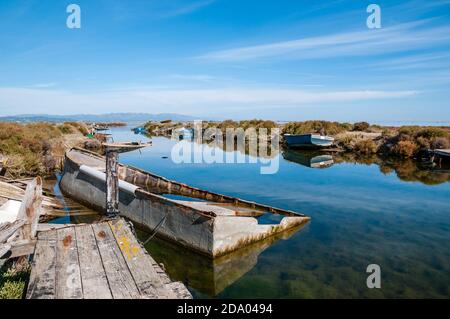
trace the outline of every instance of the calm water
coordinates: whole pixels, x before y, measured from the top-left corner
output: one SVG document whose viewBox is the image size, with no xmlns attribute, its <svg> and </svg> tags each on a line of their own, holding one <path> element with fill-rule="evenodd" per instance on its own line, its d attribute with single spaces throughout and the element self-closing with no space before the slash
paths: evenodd
<svg viewBox="0 0 450 319">
<path fill-rule="evenodd" d="M 153 138 L 153 146 L 141 151 L 121 155 L 120 161 L 178 181 L 209 190 L 307 214 L 313 219 L 303 229 L 295 230 L 281 238 L 272 238 L 220 259 L 212 261 L 154 238 L 146 247 L 157 261 L 163 263 L 172 279 L 184 281 L 196 297 L 233 298 L 238 297 L 309 298 L 371 298 L 378 297 L 387 298 L 450 297 L 450 170 L 427 171 L 410 162 L 391 162 L 374 159 L 337 158 L 331 167 L 320 169 L 306 167 L 309 157 L 299 153 L 281 155 L 279 173 L 272 175 L 260 175 L 258 164 L 174 164 L 170 158 L 171 148 L 175 142 L 165 138 Z M 382 289 L 368 289 L 366 285 L 366 267 L 370 264 L 381 265 Z M 115 140 L 147 140 L 144 136 L 134 134 L 126 128 L 112 130 Z M 141 239 L 145 240 L 147 235 L 141 233 Z"/>
</svg>

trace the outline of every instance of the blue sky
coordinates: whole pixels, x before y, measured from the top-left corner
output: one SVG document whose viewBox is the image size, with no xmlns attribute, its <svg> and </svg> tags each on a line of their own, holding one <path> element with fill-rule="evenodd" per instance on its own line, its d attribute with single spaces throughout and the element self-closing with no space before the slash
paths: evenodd
<svg viewBox="0 0 450 319">
<path fill-rule="evenodd" d="M 375 1 L 345 0 L 314 1 L 192 0 L 71 0 L 1 0 L 0 8 L 0 116 L 27 113 L 71 114 L 76 113 L 133 112 L 174 112 L 203 117 L 228 118 L 269 118 L 277 120 L 323 119 L 345 121 L 367 120 L 373 122 L 414 121 L 450 121 L 450 0 Z M 381 5 L 382 28 L 377 30 L 366 28 L 367 7 L 371 2 Z M 66 7 L 74 2 L 81 7 L 81 29 L 68 29 Z"/>
</svg>

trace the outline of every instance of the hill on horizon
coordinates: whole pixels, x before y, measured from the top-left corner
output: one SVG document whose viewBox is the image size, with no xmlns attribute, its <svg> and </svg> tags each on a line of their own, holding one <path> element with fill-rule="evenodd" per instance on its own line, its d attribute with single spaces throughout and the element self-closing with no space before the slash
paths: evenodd
<svg viewBox="0 0 450 319">
<path fill-rule="evenodd" d="M 17 115 L 0 117 L 0 121 L 9 122 L 60 122 L 75 121 L 98 122 L 146 122 L 151 120 L 158 121 L 166 120 L 179 121 L 190 121 L 198 119 L 198 118 L 192 116 L 173 113 L 161 113 L 157 114 L 143 113 L 109 113 L 107 114 L 84 114 L 62 115 L 40 114 L 21 114 Z"/>
</svg>

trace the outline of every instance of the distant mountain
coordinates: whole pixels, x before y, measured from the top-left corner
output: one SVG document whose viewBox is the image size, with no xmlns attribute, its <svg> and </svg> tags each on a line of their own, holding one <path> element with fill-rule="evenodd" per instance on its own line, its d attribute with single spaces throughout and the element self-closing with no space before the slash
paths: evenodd
<svg viewBox="0 0 450 319">
<path fill-rule="evenodd" d="M 133 122 L 146 122 L 150 120 L 159 121 L 163 120 L 184 121 L 191 121 L 199 118 L 186 115 L 171 113 L 150 114 L 148 113 L 111 113 L 107 114 L 86 114 L 64 115 L 33 114 L 27 114 L 10 116 L 0 117 L 0 121 L 9 122 L 20 122 L 24 123 L 35 122 L 57 122 L 55 123 L 70 121 L 101 122 L 124 122 L 128 123 Z"/>
</svg>

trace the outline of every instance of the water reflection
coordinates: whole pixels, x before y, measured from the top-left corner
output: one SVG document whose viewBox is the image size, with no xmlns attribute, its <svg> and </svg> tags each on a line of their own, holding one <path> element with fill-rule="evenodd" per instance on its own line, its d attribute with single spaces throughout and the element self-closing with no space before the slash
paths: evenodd
<svg viewBox="0 0 450 319">
<path fill-rule="evenodd" d="M 284 149 L 282 153 L 283 158 L 288 161 L 297 163 L 307 167 L 314 168 L 326 168 L 331 166 L 335 163 L 332 155 L 319 152 L 309 151 L 301 151 L 288 149 Z"/>
<path fill-rule="evenodd" d="M 334 165 L 325 169 L 312 169 L 284 159 L 281 153 L 277 155 L 280 160 L 280 171 L 275 175 L 261 175 L 256 165 L 234 164 L 177 164 L 163 157 L 170 157 L 171 150 L 176 141 L 159 137 L 153 139 L 153 145 L 140 153 L 134 152 L 120 156 L 123 162 L 193 186 L 274 206 L 301 212 L 311 216 L 312 220 L 303 230 L 295 233 L 287 240 L 279 240 L 257 253 L 257 264 L 249 267 L 243 272 L 236 256 L 236 266 L 226 266 L 226 274 L 210 261 L 192 256 L 189 252 L 176 250 L 166 253 L 167 246 L 157 246 L 153 241 L 149 248 L 152 255 L 160 262 L 164 262 L 170 276 L 187 282 L 196 297 L 213 296 L 220 298 L 447 298 L 450 294 L 448 283 L 450 279 L 450 218 L 450 186 L 447 168 L 391 158 L 365 157 L 348 154 L 324 153 L 333 157 Z M 368 289 L 366 285 L 366 266 L 372 262 L 382 266 L 382 289 Z M 118 129 L 113 131 L 115 140 L 132 140 L 137 137 L 124 130 Z M 228 280 L 219 279 L 222 272 Z"/>
<path fill-rule="evenodd" d="M 349 163 L 367 165 L 378 165 L 381 172 L 386 175 L 394 173 L 403 181 L 410 182 L 420 182 L 427 185 L 438 185 L 446 182 L 450 182 L 450 165 L 446 163 L 436 164 L 424 163 L 416 160 L 408 159 L 403 159 L 392 157 L 382 157 L 377 155 L 367 156 L 351 153 L 329 153 L 317 151 L 307 151 L 284 149 L 282 153 L 283 158 L 288 161 L 312 168 L 328 168 L 335 164 Z"/>
<path fill-rule="evenodd" d="M 173 280 L 184 282 L 193 292 L 196 297 L 214 297 L 218 295 L 248 272 L 254 268 L 257 263 L 260 254 L 278 240 L 285 240 L 289 238 L 299 231 L 305 225 L 302 225 L 245 247 L 230 254 L 214 259 L 209 258 L 166 241 L 154 237 L 145 247 L 150 254 L 157 262 L 165 265 L 169 276 Z M 148 238 L 149 234 L 138 230 L 137 233 L 139 239 L 144 242 Z"/>
</svg>

